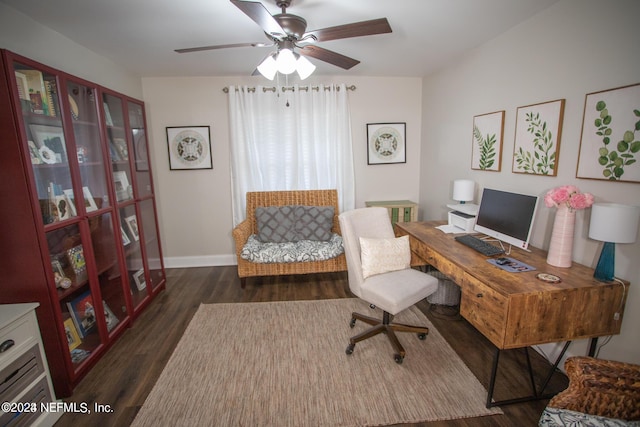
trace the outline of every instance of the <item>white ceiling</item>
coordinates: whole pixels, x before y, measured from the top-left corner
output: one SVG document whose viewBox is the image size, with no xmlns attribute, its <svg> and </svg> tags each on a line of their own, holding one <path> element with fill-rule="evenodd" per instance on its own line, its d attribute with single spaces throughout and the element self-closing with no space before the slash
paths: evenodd
<svg viewBox="0 0 640 427">
<path fill-rule="evenodd" d="M 273 48 L 243 47 L 184 54 L 175 53 L 173 49 L 210 45 L 267 41 L 265 34 L 250 18 L 227 0 L 0 0 L 0 1 L 104 57 L 141 76 L 213 76 L 250 75 L 258 64 Z M 469 50 L 493 38 L 560 0 L 294 0 L 287 12 L 304 17 L 308 23 L 307 29 L 311 30 L 384 17 L 388 18 L 393 33 L 324 42 L 318 45 L 362 62 L 348 71 L 309 57 L 317 67 L 316 74 L 374 76 L 425 76 Z M 274 0 L 260 0 L 272 14 L 281 13 Z"/>
</svg>

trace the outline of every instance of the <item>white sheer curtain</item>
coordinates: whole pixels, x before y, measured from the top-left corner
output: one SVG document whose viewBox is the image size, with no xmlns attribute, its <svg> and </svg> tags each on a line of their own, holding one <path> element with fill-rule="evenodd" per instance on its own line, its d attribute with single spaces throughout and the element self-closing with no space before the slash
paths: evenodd
<svg viewBox="0 0 640 427">
<path fill-rule="evenodd" d="M 306 90 L 295 86 L 293 91 L 264 91 L 262 85 L 251 91 L 246 87 L 229 86 L 232 200 L 234 227 L 245 218 L 246 191 L 257 191 L 321 189 L 337 189 L 340 211 L 352 210 L 355 205 L 355 191 L 349 104 L 346 85 L 332 86 L 319 85 L 317 90 L 310 87 Z"/>
</svg>

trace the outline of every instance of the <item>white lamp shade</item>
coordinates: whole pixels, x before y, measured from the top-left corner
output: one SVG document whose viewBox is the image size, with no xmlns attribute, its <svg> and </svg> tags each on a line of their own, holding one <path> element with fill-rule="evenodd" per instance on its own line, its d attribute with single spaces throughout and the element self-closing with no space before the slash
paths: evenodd
<svg viewBox="0 0 640 427">
<path fill-rule="evenodd" d="M 297 61 L 297 71 L 301 80 L 303 80 L 310 76 L 315 70 L 316 66 L 309 61 L 308 59 L 303 56 L 300 56 Z"/>
<path fill-rule="evenodd" d="M 277 66 L 276 61 L 273 57 L 273 55 L 269 55 L 256 69 L 265 77 L 270 80 L 273 80 L 277 71 Z"/>
<path fill-rule="evenodd" d="M 638 225 L 640 217 L 640 208 L 636 206 L 631 206 L 612 203 L 597 203 L 592 205 L 589 233 L 589 238 L 605 242 L 620 243 L 631 243 L 635 242 L 638 230 Z"/>
<path fill-rule="evenodd" d="M 453 184 L 453 200 L 465 202 L 468 201 L 473 201 L 474 197 L 475 189 L 475 185 L 474 181 L 470 180 L 455 180 Z"/>
<path fill-rule="evenodd" d="M 297 70 L 296 69 L 297 64 L 296 59 L 293 53 L 290 49 L 281 49 L 276 60 L 278 71 L 283 74 L 290 74 Z"/>
</svg>

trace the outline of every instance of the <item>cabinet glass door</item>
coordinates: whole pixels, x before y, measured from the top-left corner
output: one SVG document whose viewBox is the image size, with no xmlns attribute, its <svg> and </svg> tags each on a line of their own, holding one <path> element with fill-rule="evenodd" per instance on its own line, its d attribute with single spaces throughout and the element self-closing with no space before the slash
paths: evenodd
<svg viewBox="0 0 640 427">
<path fill-rule="evenodd" d="M 106 171 L 100 135 L 96 97 L 97 97 L 96 89 L 70 81 L 67 84 L 67 96 L 70 107 L 75 143 L 75 153 L 79 167 L 81 179 L 81 185 L 86 211 L 90 212 L 97 209 L 108 207 L 110 203 L 106 175 Z"/>
<path fill-rule="evenodd" d="M 136 187 L 138 194 L 138 198 L 144 198 L 153 194 L 152 187 L 147 146 L 147 141 L 144 117 L 144 113 L 143 106 L 137 102 L 128 101 L 128 107 L 129 123 L 131 131 L 131 139 L 133 147 L 135 171 Z"/>
<path fill-rule="evenodd" d="M 105 319 L 105 323 L 108 334 L 112 334 L 116 329 L 128 316 L 125 299 L 123 283 L 119 261 L 117 253 L 115 233 L 113 225 L 113 218 L 110 212 L 89 219 L 89 224 L 92 246 L 102 301 Z M 117 232 L 122 233 L 122 228 L 118 227 Z"/>
<path fill-rule="evenodd" d="M 69 219 L 77 215 L 77 210 L 68 204 L 75 199 L 69 165 L 69 151 L 62 124 L 58 84 L 56 76 L 16 62 L 13 66 L 27 141 L 26 152 L 29 153 L 42 220 L 45 225 Z"/>
<path fill-rule="evenodd" d="M 141 237 L 138 218 L 135 209 L 135 205 L 129 205 L 119 209 L 120 221 L 122 229 L 122 240 L 124 248 L 126 269 L 128 273 L 129 286 L 132 302 L 134 309 L 138 307 L 148 296 L 147 282 L 140 239 Z"/>
<path fill-rule="evenodd" d="M 157 226 L 155 218 L 155 214 L 154 203 L 152 199 L 148 199 L 140 202 L 141 227 L 143 231 L 145 252 L 148 263 L 150 284 L 153 290 L 160 286 L 164 280 L 164 271 L 163 267 L 159 240 L 157 232 Z"/>
<path fill-rule="evenodd" d="M 127 142 L 127 135 L 125 129 L 125 121 L 122 98 L 106 93 L 103 96 L 103 103 L 105 122 L 107 130 L 107 140 L 111 161 L 116 200 L 119 204 L 133 199 L 133 194 L 132 179 L 130 161 L 130 155 Z"/>
<path fill-rule="evenodd" d="M 81 237 L 79 224 L 72 224 L 67 226 L 48 231 L 46 235 L 59 300 L 72 363 L 77 366 L 90 356 L 102 344 L 96 320 L 96 301 L 89 285 L 89 275 L 85 253 L 85 245 Z"/>
</svg>

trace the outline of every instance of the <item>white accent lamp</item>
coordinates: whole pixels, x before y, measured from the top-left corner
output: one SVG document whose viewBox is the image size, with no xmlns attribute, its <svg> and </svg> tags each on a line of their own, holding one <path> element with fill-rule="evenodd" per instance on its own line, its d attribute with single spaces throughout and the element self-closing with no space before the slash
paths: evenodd
<svg viewBox="0 0 640 427">
<path fill-rule="evenodd" d="M 613 203 L 594 203 L 591 208 L 591 216 L 589 232 L 589 238 L 605 242 L 594 273 L 594 277 L 599 281 L 608 282 L 614 279 L 615 259 L 615 243 L 635 243 L 637 234 L 640 215 L 640 208 L 636 206 L 631 206 Z"/>
<path fill-rule="evenodd" d="M 447 207 L 453 210 L 448 213 L 448 224 L 464 232 L 469 233 L 473 232 L 474 227 L 479 206 L 472 203 L 466 203 L 474 201 L 475 191 L 475 182 L 471 180 L 460 179 L 453 182 L 453 192 L 452 196 L 453 200 L 458 201 L 458 204 L 448 204 Z"/>
<path fill-rule="evenodd" d="M 465 203 L 474 201 L 475 191 L 475 182 L 471 180 L 460 179 L 458 180 L 454 180 L 453 185 L 453 190 L 452 199 L 459 202 L 459 204 L 448 204 L 447 207 L 456 211 L 475 216 L 478 211 L 478 205 L 471 203 Z"/>
</svg>

